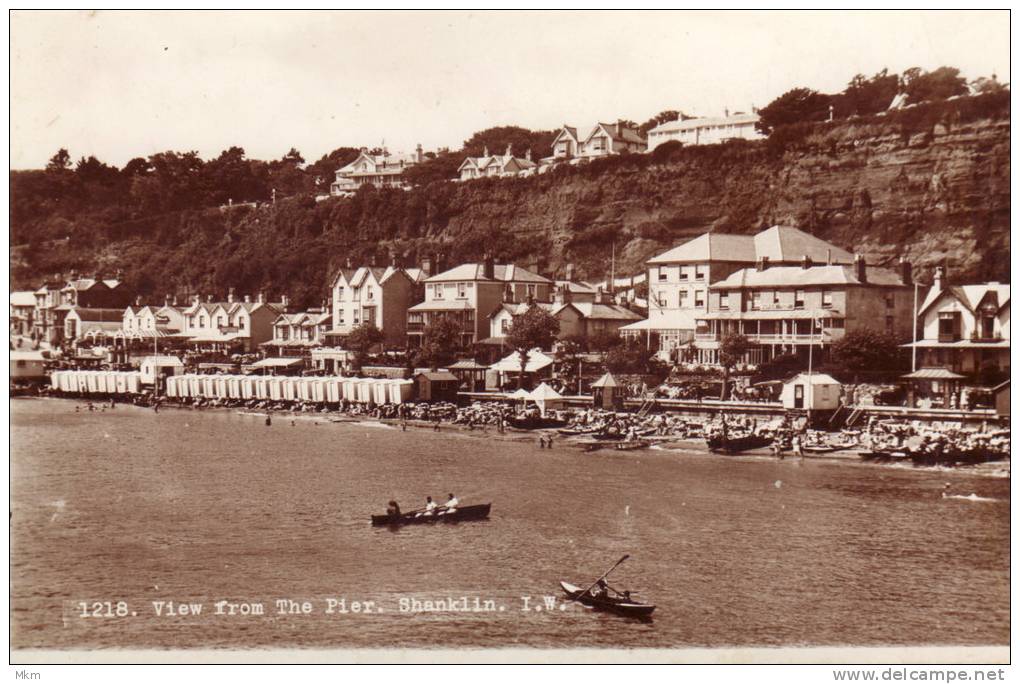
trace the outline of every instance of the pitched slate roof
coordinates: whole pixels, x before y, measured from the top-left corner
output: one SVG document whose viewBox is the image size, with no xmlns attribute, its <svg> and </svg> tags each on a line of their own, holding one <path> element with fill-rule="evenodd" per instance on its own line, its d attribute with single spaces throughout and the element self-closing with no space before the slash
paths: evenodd
<svg viewBox="0 0 1020 684">
<path fill-rule="evenodd" d="M 988 293 L 994 293 L 1000 310 L 1010 302 L 1010 285 L 993 282 L 989 283 L 951 286 L 940 288 L 934 286 L 930 288 L 919 310 L 919 315 L 923 315 L 925 311 L 944 295 L 952 295 L 967 307 L 971 312 L 975 312 L 977 308 Z"/>
<path fill-rule="evenodd" d="M 649 259 L 647 263 L 652 264 L 717 261 L 729 261 L 754 263 L 756 260 L 754 236 L 718 233 L 706 233 L 653 258 Z"/>
<path fill-rule="evenodd" d="M 768 257 L 771 262 L 798 262 L 806 255 L 815 263 L 826 263 L 830 256 L 833 263 L 850 263 L 854 260 L 852 254 L 832 244 L 794 227 L 786 226 L 774 226 L 754 236 L 756 258 Z"/>
<path fill-rule="evenodd" d="M 467 263 L 455 267 L 426 279 L 426 283 L 461 281 L 489 281 L 484 275 L 484 264 L 478 263 Z M 512 264 L 494 264 L 494 281 L 517 282 L 552 283 L 549 279 Z"/>
<path fill-rule="evenodd" d="M 71 310 L 83 321 L 98 322 L 123 322 L 123 309 L 101 308 L 89 308 L 75 307 Z"/>
<path fill-rule="evenodd" d="M 862 282 L 857 278 L 855 266 L 842 265 L 820 265 L 807 268 L 796 266 L 774 266 L 761 271 L 754 268 L 746 268 L 738 270 L 725 279 L 710 286 L 710 289 L 718 289 L 722 290 L 761 287 L 786 287 L 836 285 L 859 285 L 906 286 L 897 272 L 888 269 L 877 267 L 866 267 L 866 280 Z"/>
</svg>

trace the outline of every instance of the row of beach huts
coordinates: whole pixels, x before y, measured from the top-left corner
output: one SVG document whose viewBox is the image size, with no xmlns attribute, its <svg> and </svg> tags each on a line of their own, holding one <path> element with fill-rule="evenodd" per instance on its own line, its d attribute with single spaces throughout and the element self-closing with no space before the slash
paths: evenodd
<svg viewBox="0 0 1020 684">
<path fill-rule="evenodd" d="M 414 396 L 414 381 L 407 379 L 389 379 L 346 377 L 306 377 L 184 374 L 166 378 L 165 396 L 170 399 L 203 398 L 208 399 L 258 400 L 324 403 L 400 404 L 411 401 Z M 51 389 L 65 393 L 96 395 L 135 394 L 142 392 L 141 373 L 133 372 L 65 370 L 52 372 Z"/>
</svg>

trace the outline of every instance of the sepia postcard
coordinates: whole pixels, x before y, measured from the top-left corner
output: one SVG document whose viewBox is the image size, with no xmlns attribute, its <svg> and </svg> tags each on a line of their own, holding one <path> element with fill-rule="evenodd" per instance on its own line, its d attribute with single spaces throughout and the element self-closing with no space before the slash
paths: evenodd
<svg viewBox="0 0 1020 684">
<path fill-rule="evenodd" d="M 657 663 L 829 664 L 826 679 L 1001 681 L 1010 658 L 1010 440 L 1011 112 L 1010 11 L 15 11 L 10 12 L 9 269 L 10 657 L 17 679 L 39 679 L 39 666 L 60 663 Z"/>
</svg>

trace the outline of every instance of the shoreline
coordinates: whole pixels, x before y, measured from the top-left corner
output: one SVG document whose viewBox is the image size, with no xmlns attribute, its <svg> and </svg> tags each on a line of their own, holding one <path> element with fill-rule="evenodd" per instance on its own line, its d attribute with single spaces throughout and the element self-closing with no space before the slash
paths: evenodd
<svg viewBox="0 0 1020 684">
<path fill-rule="evenodd" d="M 756 460 L 767 460 L 796 463 L 804 461 L 890 468 L 922 472 L 967 473 L 990 477 L 1011 478 L 1011 461 L 993 461 L 972 466 L 947 467 L 943 466 L 916 466 L 897 463 L 866 463 L 861 460 L 861 450 L 856 448 L 799 457 L 788 453 L 782 458 L 775 458 L 768 449 L 756 449 L 733 455 L 715 454 L 707 449 L 703 439 L 651 435 L 643 438 L 650 446 L 636 452 L 654 451 L 667 454 L 709 456 L 737 461 Z M 244 407 L 206 406 L 196 407 L 172 403 L 161 405 L 161 411 L 189 412 L 214 412 L 256 417 L 278 416 L 285 420 L 331 424 L 356 424 L 373 423 L 400 431 L 402 424 L 409 428 L 434 432 L 435 423 L 418 419 L 385 418 L 366 415 L 351 415 L 333 411 L 319 412 L 288 410 L 269 411 Z M 482 439 L 521 443 L 534 442 L 540 437 L 554 437 L 554 446 L 593 456 L 600 453 L 616 453 L 615 442 L 606 442 L 604 447 L 590 451 L 584 450 L 591 442 L 583 441 L 558 433 L 556 428 L 538 428 L 530 430 L 508 427 L 501 433 L 495 427 L 487 425 L 473 428 L 461 423 L 441 422 L 439 431 Z M 51 400 L 83 403 L 80 399 L 54 396 L 18 396 L 10 399 Z M 121 406 L 151 411 L 151 407 L 126 402 L 116 402 Z"/>
</svg>

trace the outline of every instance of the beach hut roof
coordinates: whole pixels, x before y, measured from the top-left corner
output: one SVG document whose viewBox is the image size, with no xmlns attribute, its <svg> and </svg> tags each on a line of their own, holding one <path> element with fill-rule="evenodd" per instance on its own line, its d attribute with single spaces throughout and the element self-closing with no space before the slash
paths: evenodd
<svg viewBox="0 0 1020 684">
<path fill-rule="evenodd" d="M 526 390 L 522 388 L 519 388 L 509 395 L 509 398 L 514 399 L 527 399 L 530 397 L 530 393 Z"/>
<path fill-rule="evenodd" d="M 592 384 L 592 387 L 618 387 L 619 384 L 612 375 L 613 374 L 607 372 L 605 374 Z"/>
<path fill-rule="evenodd" d="M 537 400 L 549 400 L 562 398 L 562 396 L 547 384 L 543 382 L 528 395 L 530 399 Z"/>
<path fill-rule="evenodd" d="M 529 351 L 525 372 L 529 373 L 541 370 L 554 363 L 554 359 L 544 353 L 537 348 Z M 520 372 L 520 354 L 516 351 L 489 367 L 493 370 L 508 372 Z"/>
</svg>

